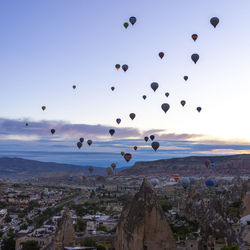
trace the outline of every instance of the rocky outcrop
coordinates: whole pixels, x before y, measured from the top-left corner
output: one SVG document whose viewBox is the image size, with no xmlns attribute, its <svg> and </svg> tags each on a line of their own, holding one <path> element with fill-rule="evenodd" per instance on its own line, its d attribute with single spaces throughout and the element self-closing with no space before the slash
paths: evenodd
<svg viewBox="0 0 250 250">
<path fill-rule="evenodd" d="M 55 239 L 55 250 L 60 250 L 64 249 L 64 247 L 74 246 L 75 240 L 75 233 L 73 223 L 72 215 L 70 211 L 69 210 L 65 210 L 67 211 L 64 211 L 61 219 L 58 223 L 58 228 Z"/>
<path fill-rule="evenodd" d="M 128 200 L 123 209 L 123 211 L 117 228 L 115 240 L 115 249 L 118 250 L 165 250 L 175 250 L 176 248 L 175 240 L 170 227 L 163 211 L 158 201 L 156 194 L 148 180 L 144 179 L 139 191 L 133 198 Z"/>
</svg>

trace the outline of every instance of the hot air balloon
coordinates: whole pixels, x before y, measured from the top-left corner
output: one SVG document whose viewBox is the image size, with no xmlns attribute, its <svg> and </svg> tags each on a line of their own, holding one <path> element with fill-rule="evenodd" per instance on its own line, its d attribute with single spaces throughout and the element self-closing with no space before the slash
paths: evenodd
<svg viewBox="0 0 250 250">
<path fill-rule="evenodd" d="M 111 90 L 114 91 L 115 87 L 114 88 L 112 85 Z"/>
<path fill-rule="evenodd" d="M 75 89 L 76 89 L 76 85 L 73 85 L 72 88 Z"/>
<path fill-rule="evenodd" d="M 92 140 L 88 140 L 87 143 L 90 147 L 93 142 L 92 141 Z"/>
<path fill-rule="evenodd" d="M 177 183 L 180 179 L 180 176 L 175 174 L 176 175 L 172 175 L 172 176 Z"/>
<path fill-rule="evenodd" d="M 51 129 L 52 136 L 55 132 L 55 129 Z"/>
<path fill-rule="evenodd" d="M 134 146 L 134 150 L 136 151 L 137 150 L 137 146 Z"/>
<path fill-rule="evenodd" d="M 133 25 L 136 23 L 136 17 L 133 16 L 129 18 L 130 23 Z"/>
<path fill-rule="evenodd" d="M 165 96 L 168 97 L 169 95 L 168 91 L 167 93 L 166 91 Z"/>
<path fill-rule="evenodd" d="M 163 103 L 161 106 L 162 109 L 165 113 L 169 110 L 170 106 L 168 103 Z"/>
<path fill-rule="evenodd" d="M 136 116 L 134 113 L 130 113 L 129 117 L 133 120 Z"/>
<path fill-rule="evenodd" d="M 126 29 L 128 29 L 126 28 L 130 25 L 128 24 L 130 23 L 126 22 L 123 24 Z"/>
<path fill-rule="evenodd" d="M 118 125 L 120 124 L 121 120 L 120 118 L 117 118 L 116 121 Z"/>
<path fill-rule="evenodd" d="M 209 187 L 213 187 L 214 185 L 214 181 L 211 179 L 207 179 L 205 183 L 206 186 Z"/>
<path fill-rule="evenodd" d="M 79 149 L 82 147 L 82 143 L 80 142 L 79 143 L 78 141 L 77 146 Z"/>
<path fill-rule="evenodd" d="M 157 82 L 152 82 L 151 84 L 151 88 L 152 88 L 154 92 L 158 89 L 159 85 Z"/>
<path fill-rule="evenodd" d="M 197 107 L 197 111 L 199 112 L 203 109 L 201 107 Z"/>
<path fill-rule="evenodd" d="M 89 166 L 88 169 L 90 174 L 92 174 L 93 170 L 94 172 L 94 167 L 93 166 Z"/>
<path fill-rule="evenodd" d="M 160 52 L 159 55 L 160 58 L 162 59 L 164 56 L 164 52 Z"/>
<path fill-rule="evenodd" d="M 155 138 L 155 136 L 153 135 L 150 136 L 151 141 L 153 141 Z"/>
<path fill-rule="evenodd" d="M 120 67 L 120 64 L 116 64 L 115 67 L 118 71 Z"/>
<path fill-rule="evenodd" d="M 122 150 L 121 155 L 124 156 L 125 152 L 124 153 Z"/>
<path fill-rule="evenodd" d="M 145 138 L 144 136 L 144 140 L 147 142 L 149 139 L 150 138 L 146 136 Z"/>
<path fill-rule="evenodd" d="M 143 96 L 144 101 L 147 97 L 146 95 L 143 95 Z"/>
<path fill-rule="evenodd" d="M 206 167 L 208 168 L 210 165 L 210 160 L 205 160 L 205 162 L 204 162 Z"/>
<path fill-rule="evenodd" d="M 196 41 L 198 37 L 198 35 L 197 34 L 193 34 L 192 37 L 193 40 Z"/>
<path fill-rule="evenodd" d="M 128 162 L 131 160 L 132 156 L 130 153 L 126 153 L 125 155 L 124 153 L 124 159 Z"/>
<path fill-rule="evenodd" d="M 159 180 L 156 178 L 152 178 L 151 180 L 150 178 L 150 182 L 152 186 L 155 186 L 159 184 Z"/>
<path fill-rule="evenodd" d="M 183 77 L 186 82 L 188 80 L 188 76 L 185 76 Z"/>
<path fill-rule="evenodd" d="M 116 165 L 117 164 L 113 163 L 112 162 L 111 167 L 114 171 L 116 167 Z"/>
<path fill-rule="evenodd" d="M 211 168 L 212 167 L 216 166 L 215 165 L 215 164 L 212 160 L 210 163 Z"/>
<path fill-rule="evenodd" d="M 84 140 L 85 139 L 81 137 L 79 140 L 82 144 Z"/>
<path fill-rule="evenodd" d="M 122 68 L 124 71 L 125 73 L 128 69 L 128 65 L 124 64 L 123 66 L 122 64 Z"/>
<path fill-rule="evenodd" d="M 151 145 L 155 152 L 156 150 L 157 152 L 157 148 L 158 149 L 160 145 L 159 142 L 155 142 L 157 141 L 153 142 L 152 141 Z"/>
<path fill-rule="evenodd" d="M 180 180 L 180 182 L 184 189 L 188 188 L 190 185 L 190 179 L 187 177 L 181 177 Z"/>
<path fill-rule="evenodd" d="M 191 57 L 192 61 L 196 64 L 199 59 L 199 55 L 195 53 L 196 54 L 192 54 Z"/>
<path fill-rule="evenodd" d="M 113 171 L 114 170 L 110 167 L 106 168 L 106 171 L 108 175 L 111 175 Z"/>
<path fill-rule="evenodd" d="M 24 125 L 28 126 L 30 124 L 27 123 Z"/>
<path fill-rule="evenodd" d="M 114 129 L 110 129 L 109 132 L 111 136 L 113 136 L 115 132 L 115 130 Z"/>
<path fill-rule="evenodd" d="M 215 29 L 216 27 L 217 26 L 219 22 L 219 18 L 217 17 L 212 17 L 210 20 L 210 22 L 213 26 Z"/>
<path fill-rule="evenodd" d="M 46 106 L 42 106 L 42 107 L 43 112 L 46 108 Z"/>
<path fill-rule="evenodd" d="M 180 102 L 183 107 L 185 106 L 186 102 L 187 101 L 183 100 Z"/>
</svg>

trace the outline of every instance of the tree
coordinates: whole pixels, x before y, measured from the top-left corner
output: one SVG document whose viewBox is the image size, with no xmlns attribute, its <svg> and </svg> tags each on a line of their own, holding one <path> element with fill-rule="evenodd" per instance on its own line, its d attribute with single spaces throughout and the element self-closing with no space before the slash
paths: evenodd
<svg viewBox="0 0 250 250">
<path fill-rule="evenodd" d="M 38 250 L 40 249 L 38 245 L 38 242 L 33 240 L 28 240 L 30 241 L 26 241 L 23 245 L 22 250 Z"/>
<path fill-rule="evenodd" d="M 3 239 L 2 245 L 1 249 L 4 250 L 15 250 L 15 242 L 14 237 L 8 237 L 10 238 Z"/>
<path fill-rule="evenodd" d="M 224 246 L 220 249 L 223 250 L 239 250 L 239 247 L 237 245 L 233 245 L 231 246 Z"/>
</svg>

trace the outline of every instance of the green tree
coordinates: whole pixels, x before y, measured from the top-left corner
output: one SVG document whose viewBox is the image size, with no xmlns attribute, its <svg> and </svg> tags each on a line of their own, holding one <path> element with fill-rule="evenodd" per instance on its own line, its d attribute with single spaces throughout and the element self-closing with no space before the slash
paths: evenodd
<svg viewBox="0 0 250 250">
<path fill-rule="evenodd" d="M 224 246 L 220 249 L 223 250 L 239 250 L 239 247 L 237 245 L 233 245 L 231 246 Z"/>
<path fill-rule="evenodd" d="M 14 237 L 8 237 L 10 238 L 3 239 L 2 245 L 1 249 L 4 250 L 15 250 L 15 241 Z"/>
<path fill-rule="evenodd" d="M 30 241 L 26 241 L 23 245 L 22 250 L 38 250 L 40 249 L 38 245 L 38 242 L 33 240 L 28 240 Z"/>
</svg>

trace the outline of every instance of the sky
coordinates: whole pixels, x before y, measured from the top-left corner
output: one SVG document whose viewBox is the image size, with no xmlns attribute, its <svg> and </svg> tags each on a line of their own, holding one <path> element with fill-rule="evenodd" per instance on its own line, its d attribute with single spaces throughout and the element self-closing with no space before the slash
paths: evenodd
<svg viewBox="0 0 250 250">
<path fill-rule="evenodd" d="M 0 152 L 0 156 L 16 156 L 33 159 L 81 164 L 94 164 L 105 167 L 112 160 L 126 164 L 119 154 L 121 150 L 133 153 L 133 159 L 129 164 L 139 160 L 150 160 L 190 155 L 248 153 L 250 149 L 249 116 L 249 95 L 250 91 L 248 62 L 250 57 L 250 32 L 248 28 L 250 2 L 246 0 L 235 1 L 231 0 L 188 1 L 152 0 L 103 1 L 99 0 L 37 0 L 12 0 L 0 2 Z M 152 151 L 149 141 L 146 145 L 142 138 L 153 133 L 162 146 L 156 153 Z M 80 136 L 95 141 L 90 148 L 85 143 L 80 152 L 75 146 Z M 125 29 L 122 24 L 128 21 L 130 16 L 135 16 L 137 20 L 136 24 Z M 209 21 L 212 16 L 218 16 L 221 20 L 215 30 Z M 116 64 L 126 64 L 130 67 L 127 72 L 114 69 Z M 170 110 L 165 114 L 161 109 L 161 103 L 170 103 Z M 191 61 L 192 53 L 198 53 L 200 58 L 196 65 Z M 159 87 L 155 93 L 150 87 L 151 82 L 159 82 Z M 112 139 L 108 132 L 111 127 L 117 131 Z M 193 33 L 199 34 L 195 43 L 190 37 Z M 166 54 L 162 61 L 157 54 L 162 51 Z M 129 117 L 130 112 L 137 114 L 133 122 Z M 55 135 L 50 135 L 49 131 L 52 127 L 56 129 Z M 119 117 L 123 121 L 118 126 L 115 121 Z M 180 105 L 181 99 L 186 101 L 185 108 Z M 199 106 L 203 108 L 199 114 L 195 109 Z M 184 74 L 189 77 L 188 82 L 183 80 Z M 133 145 L 138 145 L 138 150 L 133 152 Z M 40 107 L 44 105 L 48 108 L 44 112 Z M 170 92 L 169 98 L 165 97 L 165 92 Z M 143 94 L 147 95 L 147 100 L 142 99 Z M 25 128 L 25 122 L 29 122 L 29 126 Z M 109 90 L 111 86 L 115 87 L 114 91 Z M 71 88 L 75 83 L 76 89 Z"/>
</svg>

